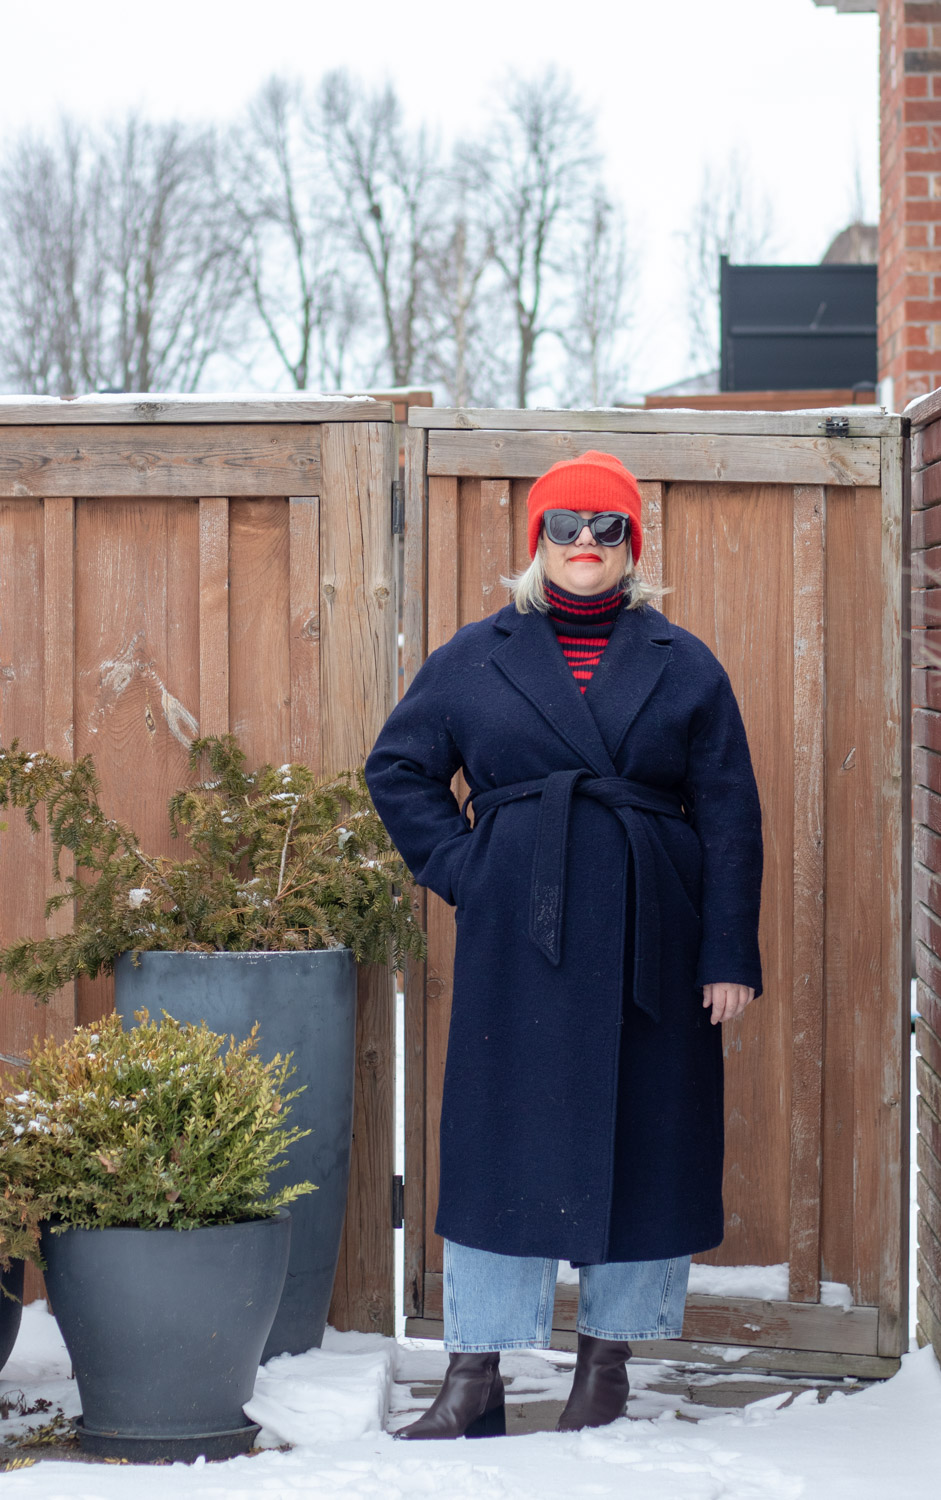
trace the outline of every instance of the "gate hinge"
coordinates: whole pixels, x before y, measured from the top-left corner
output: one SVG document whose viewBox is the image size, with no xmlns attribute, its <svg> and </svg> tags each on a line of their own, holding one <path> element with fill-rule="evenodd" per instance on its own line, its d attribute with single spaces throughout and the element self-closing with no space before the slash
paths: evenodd
<svg viewBox="0 0 941 1500">
<path fill-rule="evenodd" d="M 392 1181 L 392 1228 L 397 1229 L 403 1227 L 404 1215 L 404 1178 L 399 1175 L 394 1175 Z"/>
<path fill-rule="evenodd" d="M 826 437 L 831 438 L 850 438 L 850 425 L 848 416 L 832 416 L 817 425 L 824 428 Z"/>
<path fill-rule="evenodd" d="M 404 535 L 404 493 L 403 484 L 399 479 L 392 482 L 392 535 Z"/>
</svg>

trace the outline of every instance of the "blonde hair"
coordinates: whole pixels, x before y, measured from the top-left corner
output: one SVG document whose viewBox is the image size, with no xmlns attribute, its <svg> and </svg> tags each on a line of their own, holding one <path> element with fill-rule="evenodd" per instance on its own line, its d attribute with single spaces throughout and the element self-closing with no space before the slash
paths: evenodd
<svg viewBox="0 0 941 1500">
<path fill-rule="evenodd" d="M 501 578 L 501 582 L 509 591 L 519 613 L 525 614 L 533 610 L 542 613 L 549 612 L 544 586 L 546 581 L 544 535 L 540 534 L 535 556 L 528 566 L 513 578 Z M 627 565 L 621 584 L 628 609 L 636 609 L 651 601 L 660 599 L 669 590 L 650 586 L 635 569 L 629 547 Z"/>
</svg>

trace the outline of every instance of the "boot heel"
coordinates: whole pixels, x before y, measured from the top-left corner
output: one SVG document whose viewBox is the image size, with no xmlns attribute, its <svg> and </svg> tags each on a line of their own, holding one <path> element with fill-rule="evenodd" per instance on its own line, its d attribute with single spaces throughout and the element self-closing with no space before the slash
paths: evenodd
<svg viewBox="0 0 941 1500">
<path fill-rule="evenodd" d="M 490 1410 L 486 1411 L 469 1425 L 464 1434 L 467 1438 L 478 1438 L 506 1436 L 505 1404 L 501 1403 Z"/>
</svg>

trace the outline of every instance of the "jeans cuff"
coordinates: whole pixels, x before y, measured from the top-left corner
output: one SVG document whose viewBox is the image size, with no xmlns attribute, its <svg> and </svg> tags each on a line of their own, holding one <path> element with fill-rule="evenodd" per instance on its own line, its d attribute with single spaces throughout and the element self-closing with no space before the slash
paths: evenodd
<svg viewBox="0 0 941 1500">
<path fill-rule="evenodd" d="M 490 1343 L 478 1344 L 467 1342 L 445 1341 L 445 1350 L 449 1353 L 480 1353 L 535 1349 L 547 1349 L 551 1346 L 547 1337 L 543 1340 L 538 1339 L 508 1340 L 496 1340 Z"/>
<path fill-rule="evenodd" d="M 633 1342 L 637 1341 L 677 1339 L 682 1336 L 682 1328 L 659 1327 L 654 1329 L 619 1331 L 608 1330 L 584 1325 L 579 1321 L 576 1326 L 576 1331 L 581 1334 L 614 1342 Z"/>
</svg>

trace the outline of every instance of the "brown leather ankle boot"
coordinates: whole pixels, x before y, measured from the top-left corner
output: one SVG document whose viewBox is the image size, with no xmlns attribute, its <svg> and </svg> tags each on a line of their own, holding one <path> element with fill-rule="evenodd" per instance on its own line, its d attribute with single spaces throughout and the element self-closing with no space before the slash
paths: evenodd
<svg viewBox="0 0 941 1500">
<path fill-rule="evenodd" d="M 449 1367 L 440 1391 L 432 1405 L 416 1422 L 394 1434 L 397 1439 L 455 1439 L 462 1436 L 473 1438 L 505 1435 L 504 1387 L 499 1371 L 499 1352 L 481 1353 L 452 1353 L 449 1357 Z"/>
<path fill-rule="evenodd" d="M 570 1397 L 558 1421 L 557 1430 L 570 1431 L 606 1425 L 624 1415 L 629 1392 L 626 1362 L 632 1352 L 629 1343 L 606 1340 L 579 1333 L 577 1360 Z"/>
</svg>

